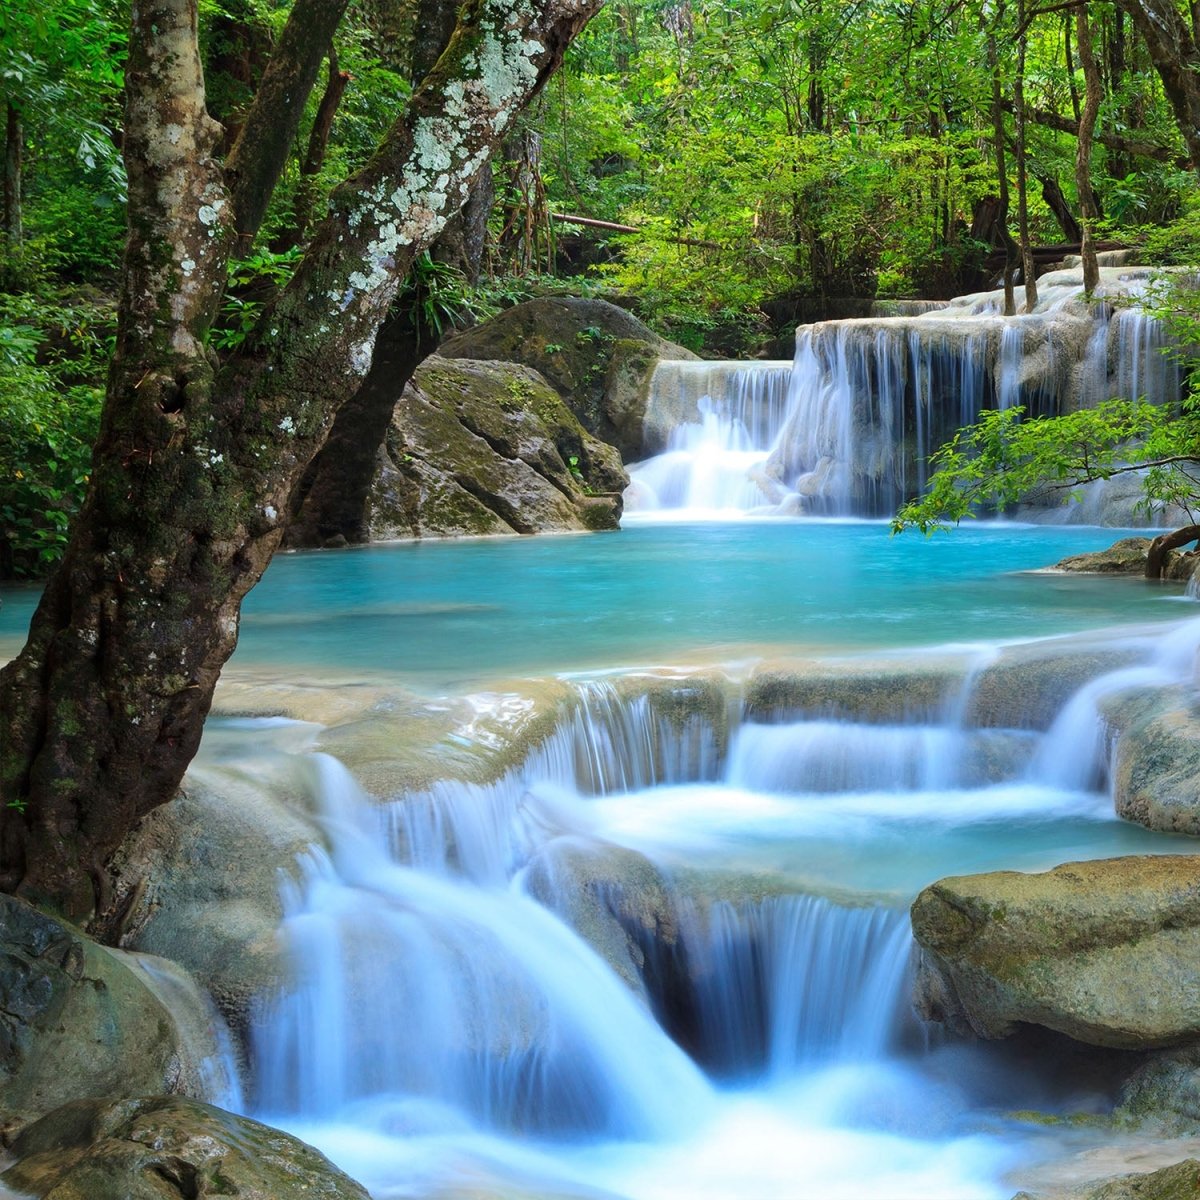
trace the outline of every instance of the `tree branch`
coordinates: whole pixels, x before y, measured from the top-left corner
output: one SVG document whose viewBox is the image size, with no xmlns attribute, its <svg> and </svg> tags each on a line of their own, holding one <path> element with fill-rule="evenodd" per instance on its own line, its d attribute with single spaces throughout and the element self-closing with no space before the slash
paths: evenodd
<svg viewBox="0 0 1200 1200">
<path fill-rule="evenodd" d="M 243 126 L 226 162 L 236 231 L 243 241 L 249 241 L 259 228 L 298 131 L 306 102 L 349 0 L 296 0 L 260 83 Z"/>
</svg>

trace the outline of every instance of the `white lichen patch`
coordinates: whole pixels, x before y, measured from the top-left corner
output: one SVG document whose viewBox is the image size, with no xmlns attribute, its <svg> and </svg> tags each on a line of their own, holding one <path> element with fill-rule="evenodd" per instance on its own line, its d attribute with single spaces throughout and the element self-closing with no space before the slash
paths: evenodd
<svg viewBox="0 0 1200 1200">
<path fill-rule="evenodd" d="M 293 435 L 296 431 L 296 426 L 293 418 L 289 415 L 285 415 L 279 422 L 278 427 L 282 432 L 288 435 Z"/>
</svg>

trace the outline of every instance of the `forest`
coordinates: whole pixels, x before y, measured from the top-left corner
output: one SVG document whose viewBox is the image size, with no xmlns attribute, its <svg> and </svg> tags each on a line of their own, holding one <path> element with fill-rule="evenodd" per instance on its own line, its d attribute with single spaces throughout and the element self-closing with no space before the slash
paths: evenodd
<svg viewBox="0 0 1200 1200">
<path fill-rule="evenodd" d="M 607 5 L 569 49 L 562 69 L 521 114 L 475 185 L 464 227 L 420 255 L 408 282 L 430 330 L 425 342 L 531 296 L 565 292 L 617 298 L 664 335 L 705 356 L 755 355 L 802 320 L 861 315 L 872 298 L 943 297 L 980 289 L 1027 245 L 1047 263 L 1088 234 L 1099 245 L 1137 246 L 1147 263 L 1193 262 L 1200 242 L 1194 147 L 1196 29 L 1169 4 L 831 4 Z M 3 440 L 0 571 L 40 576 L 58 557 L 84 485 L 114 333 L 127 189 L 120 149 L 128 13 L 121 5 L 6 5 L 1 46 L 6 116 L 3 233 L 0 250 Z M 252 237 L 240 237 L 207 344 L 225 356 L 246 340 L 269 297 L 287 280 L 333 186 L 363 163 L 449 32 L 452 6 L 353 3 L 322 52 L 321 72 L 292 124 L 277 181 Z M 208 112 L 223 125 L 223 152 L 232 147 L 289 8 L 265 3 L 200 7 Z"/>
<path fill-rule="evenodd" d="M 1200 885 L 1194 848 L 1200 825 L 1200 294 L 1200 3 L 1142 0 L 8 0 L 0 14 L 4 146 L 0 271 L 0 1195 L 45 1197 L 627 1200 L 1167 1200 L 1200 1186 Z"/>
</svg>

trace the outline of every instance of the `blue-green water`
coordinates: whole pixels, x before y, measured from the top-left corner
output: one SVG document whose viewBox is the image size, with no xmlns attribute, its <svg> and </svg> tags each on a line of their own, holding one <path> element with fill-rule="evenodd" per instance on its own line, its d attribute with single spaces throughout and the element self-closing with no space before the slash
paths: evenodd
<svg viewBox="0 0 1200 1200">
<path fill-rule="evenodd" d="M 771 522 L 691 525 L 637 525 L 614 534 L 407 544 L 279 556 L 245 604 L 238 663 L 399 675 L 426 686 L 457 686 L 500 676 L 713 658 L 772 650 L 820 651 L 1024 638 L 1140 621 L 1171 620 L 1187 615 L 1180 587 L 1125 578 L 1024 574 L 1073 553 L 1109 546 L 1121 530 L 973 524 L 929 539 L 913 533 L 893 538 L 881 522 Z M 9 589 L 0 612 L 0 639 L 10 648 L 26 627 L 37 594 L 29 589 Z"/>
</svg>

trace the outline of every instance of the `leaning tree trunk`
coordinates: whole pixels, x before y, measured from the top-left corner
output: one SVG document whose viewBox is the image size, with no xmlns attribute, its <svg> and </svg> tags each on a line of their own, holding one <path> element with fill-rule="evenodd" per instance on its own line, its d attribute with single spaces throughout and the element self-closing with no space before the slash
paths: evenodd
<svg viewBox="0 0 1200 1200">
<path fill-rule="evenodd" d="M 1086 3 L 1081 3 L 1076 9 L 1076 30 L 1079 59 L 1085 74 L 1085 100 L 1079 123 L 1079 132 L 1076 149 L 1076 184 L 1081 213 L 1081 255 L 1085 296 L 1091 297 L 1099 281 L 1099 271 L 1094 241 L 1093 225 L 1097 215 L 1097 207 L 1091 181 L 1091 159 L 1094 131 L 1102 96 L 1102 86 L 1098 63 L 1093 48 L 1091 27 Z"/>
<path fill-rule="evenodd" d="M 3 176 L 3 232 L 12 247 L 20 244 L 23 238 L 22 193 L 23 126 L 20 109 L 10 101 L 5 105 L 6 117 Z"/>
<path fill-rule="evenodd" d="M 1026 64 L 1027 40 L 1024 0 L 1018 0 L 1017 16 L 1019 29 L 1018 64 L 1014 83 L 1015 137 L 1018 196 L 1018 221 L 1025 303 L 1025 312 L 1032 312 L 1036 306 L 1038 295 L 1033 252 L 1030 236 L 1028 204 L 1028 174 L 1024 80 Z"/>
<path fill-rule="evenodd" d="M 1155 537 L 1149 546 L 1145 575 L 1147 579 L 1161 579 L 1165 569 L 1169 552 L 1191 542 L 1200 540 L 1200 525 L 1189 525 Z"/>
<path fill-rule="evenodd" d="M 342 404 L 355 391 L 369 365 L 373 340 L 403 275 L 458 208 L 482 163 L 602 0 L 467 0 L 450 46 L 366 166 L 340 187 L 296 274 L 235 358 L 216 371 L 204 343 L 239 223 L 211 152 L 220 130 L 206 116 L 196 34 L 196 0 L 149 0 L 136 6 L 130 50 L 126 135 L 130 223 L 118 336 L 89 493 L 60 567 L 47 586 L 24 649 L 0 675 L 0 884 L 82 919 L 106 901 L 104 863 L 137 820 L 171 797 L 198 742 L 220 669 L 236 644 L 240 601 L 261 575 L 279 541 L 291 494 Z"/>
</svg>

